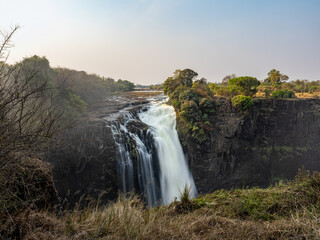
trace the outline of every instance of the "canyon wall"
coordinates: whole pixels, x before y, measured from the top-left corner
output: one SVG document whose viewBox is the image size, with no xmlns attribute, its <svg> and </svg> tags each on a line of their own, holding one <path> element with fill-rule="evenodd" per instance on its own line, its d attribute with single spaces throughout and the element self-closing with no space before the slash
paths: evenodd
<svg viewBox="0 0 320 240">
<path fill-rule="evenodd" d="M 238 111 L 225 101 L 218 104 L 220 108 L 216 112 L 210 119 L 213 127 L 209 134 L 209 139 L 200 145 L 189 136 L 180 135 L 198 191 L 204 193 L 223 188 L 250 186 L 265 186 L 282 179 L 292 179 L 296 174 L 298 169 L 303 166 L 307 169 L 320 171 L 320 100 L 316 99 L 256 99 L 253 106 L 249 111 L 244 113 Z"/>
<path fill-rule="evenodd" d="M 213 127 L 208 133 L 208 140 L 202 143 L 197 142 L 190 136 L 183 135 L 179 128 L 184 127 L 178 122 L 178 132 L 192 172 L 199 193 L 206 193 L 222 188 L 261 186 L 265 187 L 282 179 L 292 179 L 296 174 L 298 169 L 303 166 L 307 169 L 320 171 L 320 162 L 318 156 L 320 156 L 320 99 L 276 99 L 255 99 L 253 107 L 247 112 L 240 112 L 233 108 L 228 100 L 222 99 L 217 102 L 216 113 L 209 118 Z M 106 127 L 104 117 L 109 114 L 117 112 L 128 105 L 112 103 L 108 105 L 117 104 L 116 109 L 108 112 L 105 107 L 105 103 L 101 103 L 103 107 L 95 109 L 95 114 L 90 113 L 90 117 L 75 127 L 63 133 L 59 144 L 51 148 L 46 158 L 53 166 L 53 175 L 56 187 L 60 198 L 68 200 L 71 204 L 77 202 L 84 195 L 97 199 L 101 192 L 106 191 L 105 199 L 116 199 L 120 186 L 120 179 L 118 175 L 115 144 L 110 128 Z M 131 129 L 143 129 L 144 134 L 148 127 L 136 121 Z M 138 104 L 131 110 L 133 114 L 142 107 Z M 134 182 L 137 187 L 138 176 L 135 170 Z M 133 153 L 133 161 L 137 161 L 134 150 Z"/>
</svg>

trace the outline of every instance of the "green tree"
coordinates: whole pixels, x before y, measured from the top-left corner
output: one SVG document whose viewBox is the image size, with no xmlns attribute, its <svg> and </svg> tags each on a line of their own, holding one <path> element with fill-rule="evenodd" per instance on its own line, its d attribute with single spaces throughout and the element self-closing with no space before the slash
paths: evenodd
<svg viewBox="0 0 320 240">
<path fill-rule="evenodd" d="M 229 75 L 225 76 L 222 80 L 221 85 L 225 86 L 228 85 L 228 81 L 231 79 L 236 78 L 236 75 L 234 74 Z"/>
<path fill-rule="evenodd" d="M 281 72 L 275 69 L 271 69 L 273 70 L 270 70 L 268 74 L 268 78 L 265 79 L 265 82 L 268 83 L 275 84 L 279 84 L 283 82 L 288 80 L 289 78 L 288 76 L 280 73 Z"/>
<path fill-rule="evenodd" d="M 182 87 L 191 88 L 192 86 L 192 82 L 195 77 L 199 75 L 194 71 L 190 69 L 179 70 L 179 69 L 175 71 L 173 77 L 169 77 L 164 83 L 164 93 L 169 95 L 175 91 L 178 87 Z"/>
<path fill-rule="evenodd" d="M 260 80 L 259 82 L 256 78 L 247 76 L 242 76 L 244 77 L 240 77 L 234 78 L 229 80 L 230 91 L 232 92 L 236 92 L 247 96 L 252 96 L 257 92 L 257 88 L 260 84 Z"/>
</svg>

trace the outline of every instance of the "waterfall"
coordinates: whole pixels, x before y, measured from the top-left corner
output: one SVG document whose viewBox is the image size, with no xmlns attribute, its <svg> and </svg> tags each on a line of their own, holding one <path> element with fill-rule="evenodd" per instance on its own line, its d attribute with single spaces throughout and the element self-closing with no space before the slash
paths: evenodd
<svg viewBox="0 0 320 240">
<path fill-rule="evenodd" d="M 195 197 L 197 193 L 193 178 L 188 167 L 178 136 L 176 129 L 176 115 L 173 107 L 162 103 L 158 103 L 151 106 L 148 111 L 138 114 L 141 121 L 152 127 L 151 130 L 153 134 L 158 156 L 160 168 L 160 183 L 162 202 L 166 205 L 171 203 L 176 198 L 178 198 L 186 185 L 190 190 L 191 197 Z"/>
<path fill-rule="evenodd" d="M 155 206 L 161 204 L 168 205 L 177 198 L 178 199 L 186 185 L 190 190 L 190 197 L 195 197 L 197 193 L 195 185 L 181 146 L 176 129 L 176 116 L 173 107 L 169 106 L 158 100 L 151 103 L 147 110 L 139 113 L 135 116 L 129 112 L 124 112 L 119 121 L 113 121 L 110 125 L 117 148 L 117 153 L 118 171 L 123 193 L 134 191 L 141 193 L 145 196 L 149 206 Z M 146 124 L 149 129 L 139 129 L 135 126 L 140 124 Z"/>
</svg>

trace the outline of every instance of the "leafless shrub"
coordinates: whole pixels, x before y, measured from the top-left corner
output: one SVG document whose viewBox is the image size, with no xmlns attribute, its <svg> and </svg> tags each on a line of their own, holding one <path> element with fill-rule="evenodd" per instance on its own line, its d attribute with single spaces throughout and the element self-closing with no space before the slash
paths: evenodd
<svg viewBox="0 0 320 240">
<path fill-rule="evenodd" d="M 54 102 L 56 90 L 49 86 L 48 81 L 44 76 L 40 74 L 37 63 L 23 62 L 12 65 L 7 64 L 7 59 L 9 54 L 9 50 L 12 45 L 10 41 L 14 33 L 19 27 L 15 27 L 9 34 L 2 34 L 3 38 L 0 48 L 0 156 L 3 156 L 12 151 L 17 151 L 29 149 L 41 146 L 45 142 L 49 139 L 58 131 L 62 128 L 64 124 L 61 117 L 63 113 Z"/>
</svg>

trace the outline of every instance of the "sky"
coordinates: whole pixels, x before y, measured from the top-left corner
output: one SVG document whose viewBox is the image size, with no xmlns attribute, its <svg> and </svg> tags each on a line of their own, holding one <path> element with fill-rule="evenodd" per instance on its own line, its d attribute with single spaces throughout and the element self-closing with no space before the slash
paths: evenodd
<svg viewBox="0 0 320 240">
<path fill-rule="evenodd" d="M 20 29 L 14 34 L 12 41 L 15 46 L 11 48 L 9 62 L 13 63 L 34 55 L 44 56 L 49 60 L 52 67 L 65 67 L 116 79 L 125 79 L 138 84 L 151 84 L 162 83 L 177 69 L 190 68 L 211 82 L 219 82 L 225 76 L 233 73 L 239 76 L 253 76 L 261 80 L 266 78 L 268 71 L 274 68 L 289 76 L 290 80 L 302 79 L 320 80 L 320 0 L 27 0 L 0 0 L 0 30 L 8 33 L 13 26 L 19 25 Z"/>
</svg>

